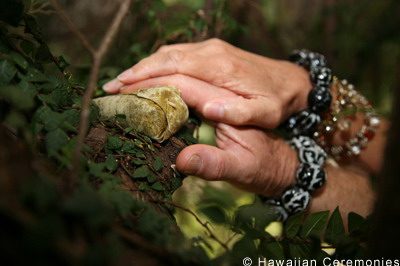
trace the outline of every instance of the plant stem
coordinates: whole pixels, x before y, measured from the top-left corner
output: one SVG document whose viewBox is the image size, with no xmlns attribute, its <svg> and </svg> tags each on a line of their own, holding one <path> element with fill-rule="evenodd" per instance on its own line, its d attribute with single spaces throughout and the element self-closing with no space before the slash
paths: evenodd
<svg viewBox="0 0 400 266">
<path fill-rule="evenodd" d="M 73 158 L 70 185 L 70 190 L 74 187 L 78 178 L 79 172 L 79 160 L 84 144 L 84 140 L 90 125 L 89 126 L 90 105 L 94 92 L 97 87 L 97 82 L 102 61 L 104 57 L 110 48 L 112 42 L 120 28 L 124 18 L 129 12 L 132 0 L 123 0 L 115 16 L 113 21 L 102 40 L 99 49 L 92 52 L 90 46 L 85 47 L 91 52 L 93 62 L 91 69 L 87 86 L 83 97 L 80 117 L 79 130 Z M 82 41 L 87 40 L 84 37 Z"/>
</svg>

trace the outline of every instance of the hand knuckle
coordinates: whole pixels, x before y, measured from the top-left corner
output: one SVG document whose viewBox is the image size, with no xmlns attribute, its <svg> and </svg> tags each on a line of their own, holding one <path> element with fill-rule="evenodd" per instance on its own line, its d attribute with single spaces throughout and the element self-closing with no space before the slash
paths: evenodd
<svg viewBox="0 0 400 266">
<path fill-rule="evenodd" d="M 242 105 L 238 105 L 237 108 L 236 114 L 235 115 L 235 119 L 238 124 L 246 124 L 252 121 L 253 115 L 249 108 L 246 108 L 248 107 Z"/>
<path fill-rule="evenodd" d="M 173 49 L 166 52 L 167 54 L 167 58 L 174 63 L 177 64 L 183 60 L 184 56 L 184 52 L 181 51 L 176 49 Z"/>
<path fill-rule="evenodd" d="M 209 40 L 206 47 L 207 50 L 211 50 L 213 53 L 220 54 L 228 53 L 229 51 L 228 49 L 229 47 L 227 43 L 219 39 L 214 38 Z"/>
</svg>

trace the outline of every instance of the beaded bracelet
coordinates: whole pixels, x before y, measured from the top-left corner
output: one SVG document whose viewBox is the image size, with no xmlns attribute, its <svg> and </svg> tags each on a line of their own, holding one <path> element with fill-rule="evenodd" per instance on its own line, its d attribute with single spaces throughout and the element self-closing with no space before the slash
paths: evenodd
<svg viewBox="0 0 400 266">
<path fill-rule="evenodd" d="M 289 60 L 297 64 L 306 68 L 310 73 L 310 77 L 313 87 L 308 96 L 308 109 L 302 111 L 292 116 L 280 126 L 294 137 L 290 140 L 289 144 L 298 151 L 300 165 L 296 172 L 296 184 L 287 188 L 280 197 L 265 200 L 265 204 L 271 207 L 278 216 L 278 221 L 285 221 L 289 216 L 302 211 L 307 208 L 311 200 L 311 192 L 323 186 L 326 179 L 326 174 L 323 168 L 327 155 L 323 149 L 316 144 L 314 140 L 307 136 L 312 134 L 315 128 L 321 121 L 320 113 L 326 112 L 329 108 L 331 104 L 332 98 L 329 88 L 332 82 L 332 77 L 331 70 L 327 67 L 327 63 L 325 57 L 317 53 L 310 52 L 306 50 L 296 50 L 290 56 Z"/>
<path fill-rule="evenodd" d="M 265 204 L 273 208 L 273 210 L 278 216 L 277 221 L 285 221 L 289 216 L 304 210 L 307 208 L 311 200 L 311 192 L 323 186 L 327 177 L 323 168 L 327 155 L 323 149 L 314 142 L 314 140 L 306 136 L 298 136 L 291 139 L 289 143 L 291 147 L 297 150 L 300 163 L 296 173 L 296 185 L 291 186 L 286 189 L 281 196 L 265 200 Z"/>
<path fill-rule="evenodd" d="M 329 88 L 332 82 L 332 75 L 331 71 L 327 66 L 326 58 L 323 55 L 305 50 L 296 50 L 289 56 L 289 60 L 307 69 L 310 73 L 310 77 L 313 87 L 308 96 L 308 102 L 309 108 L 298 113 L 290 117 L 280 126 L 293 136 L 304 135 L 311 135 L 316 127 L 321 121 L 320 113 L 326 112 L 329 108 L 332 100 L 332 96 L 329 90 Z"/>
<path fill-rule="evenodd" d="M 371 106 L 366 98 L 357 91 L 352 84 L 350 84 L 345 80 L 338 80 L 335 76 L 333 81 L 332 90 L 335 90 L 337 94 L 336 100 L 332 103 L 331 111 L 325 115 L 324 119 L 313 136 L 316 142 L 325 149 L 326 152 L 331 155 L 334 159 L 338 160 L 345 156 L 349 157 L 360 154 L 361 150 L 367 147 L 369 141 L 374 137 L 376 128 L 378 128 L 380 124 L 380 120 L 375 111 Z M 343 145 L 337 146 L 329 145 L 328 139 L 338 130 L 343 132 L 348 131 L 351 127 L 351 121 L 348 116 L 361 112 L 365 113 L 364 123 L 358 132 Z"/>
</svg>

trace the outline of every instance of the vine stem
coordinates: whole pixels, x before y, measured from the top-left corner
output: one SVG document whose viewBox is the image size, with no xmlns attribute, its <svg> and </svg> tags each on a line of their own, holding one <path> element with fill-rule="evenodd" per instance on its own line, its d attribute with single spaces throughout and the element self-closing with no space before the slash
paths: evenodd
<svg viewBox="0 0 400 266">
<path fill-rule="evenodd" d="M 110 26 L 104 36 L 98 49 L 95 50 L 84 35 L 79 30 L 55 0 L 51 0 L 52 5 L 68 28 L 82 43 L 91 55 L 92 59 L 92 66 L 90 72 L 89 78 L 84 95 L 83 96 L 80 116 L 79 129 L 77 137 L 77 140 L 73 155 L 72 168 L 69 184 L 69 188 L 72 189 L 75 185 L 79 175 L 80 155 L 82 151 L 85 137 L 89 128 L 90 105 L 95 90 L 97 86 L 97 82 L 102 61 L 104 57 L 110 48 L 111 44 L 120 28 L 124 18 L 129 12 L 132 0 L 122 0 L 119 9 L 116 13 L 114 18 Z"/>
<path fill-rule="evenodd" d="M 168 204 L 174 207 L 182 210 L 192 215 L 199 224 L 205 228 L 210 238 L 217 242 L 218 243 L 227 251 L 229 251 L 229 249 L 227 245 L 216 237 L 214 233 L 212 232 L 207 223 L 204 223 L 193 211 L 189 209 L 179 205 L 171 201 L 157 200 L 153 200 L 154 202 Z"/>
</svg>

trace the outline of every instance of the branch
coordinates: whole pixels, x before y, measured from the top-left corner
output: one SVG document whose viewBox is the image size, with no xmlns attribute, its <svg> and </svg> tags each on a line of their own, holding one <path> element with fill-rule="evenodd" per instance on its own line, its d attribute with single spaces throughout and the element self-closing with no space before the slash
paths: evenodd
<svg viewBox="0 0 400 266">
<path fill-rule="evenodd" d="M 181 206 L 171 201 L 157 200 L 153 200 L 154 202 L 168 204 L 174 207 L 182 210 L 190 214 L 195 218 L 197 222 L 205 228 L 210 238 L 214 240 L 218 243 L 227 251 L 229 251 L 229 250 L 226 244 L 224 243 L 215 236 L 209 227 L 207 223 L 202 222 L 198 216 L 192 211 L 191 210 Z"/>
<path fill-rule="evenodd" d="M 88 51 L 91 55 L 93 57 L 95 57 L 95 51 L 94 49 L 88 40 L 81 32 L 72 21 L 68 16 L 66 13 L 55 0 L 50 0 L 51 5 L 59 16 L 60 18 L 72 33 L 79 39 L 82 44 Z"/>
<path fill-rule="evenodd" d="M 90 106 L 93 94 L 97 86 L 97 82 L 101 65 L 103 58 L 108 51 L 115 36 L 119 30 L 123 20 L 126 15 L 128 14 L 132 0 L 123 0 L 118 11 L 117 12 L 111 25 L 107 31 L 104 37 L 98 50 L 93 52 L 93 64 L 90 72 L 89 79 L 85 93 L 83 96 L 82 103 L 79 127 L 76 146 L 74 152 L 71 177 L 70 184 L 70 189 L 74 186 L 78 177 L 79 171 L 79 160 L 80 156 L 83 146 L 85 137 L 87 133 L 89 126 L 89 122 Z"/>
<path fill-rule="evenodd" d="M 30 14 L 43 14 L 47 15 L 50 14 L 55 13 L 54 11 L 45 9 L 51 4 L 49 2 L 39 3 L 41 2 L 36 2 L 34 3 L 33 3 L 30 10 L 29 11 Z"/>
</svg>

